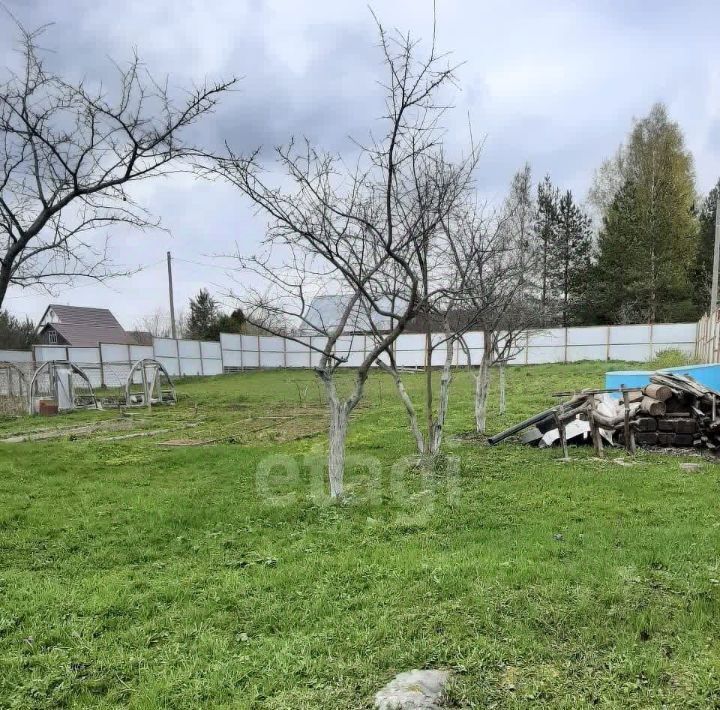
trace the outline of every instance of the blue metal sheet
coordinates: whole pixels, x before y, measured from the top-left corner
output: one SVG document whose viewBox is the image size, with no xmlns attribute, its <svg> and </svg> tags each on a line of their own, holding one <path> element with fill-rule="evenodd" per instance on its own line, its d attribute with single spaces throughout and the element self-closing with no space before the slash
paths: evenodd
<svg viewBox="0 0 720 710">
<path fill-rule="evenodd" d="M 720 364 L 703 364 L 662 369 L 657 372 L 668 372 L 690 376 L 702 384 L 720 393 Z M 640 388 L 650 383 L 650 377 L 654 371 L 646 370 L 637 370 L 633 371 L 610 371 L 605 374 L 605 388 L 618 388 L 622 385 L 633 388 Z M 612 395 L 619 397 L 619 393 Z"/>
</svg>

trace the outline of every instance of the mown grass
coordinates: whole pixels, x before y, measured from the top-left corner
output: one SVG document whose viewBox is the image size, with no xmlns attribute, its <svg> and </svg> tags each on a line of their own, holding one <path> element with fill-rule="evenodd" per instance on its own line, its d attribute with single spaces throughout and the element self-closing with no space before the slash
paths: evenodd
<svg viewBox="0 0 720 710">
<path fill-rule="evenodd" d="M 175 408 L 133 411 L 116 435 L 171 429 L 151 436 L 107 441 L 122 419 L 117 412 L 78 413 L 53 419 L 22 419 L 0 423 L 0 436 L 57 426 L 103 421 L 106 429 L 68 434 L 52 441 L 0 444 L 0 707 L 267 708 L 370 708 L 373 693 L 399 671 L 417 667 L 448 667 L 457 671 L 450 695 L 457 707 L 711 707 L 720 705 L 719 468 L 710 463 L 694 474 L 680 470 L 680 458 L 640 453 L 629 467 L 621 450 L 600 462 L 586 449 L 573 449 L 571 463 L 558 462 L 558 452 L 508 444 L 492 448 L 460 435 L 472 429 L 471 382 L 463 372 L 453 382 L 447 465 L 431 477 L 392 465 L 412 453 L 412 442 L 389 379 L 375 374 L 350 429 L 346 505 L 331 506 L 315 485 L 325 449 L 323 398 L 310 373 L 277 371 L 187 381 L 179 384 L 180 402 Z M 494 431 L 551 403 L 553 390 L 602 385 L 603 363 L 512 368 L 508 377 L 508 412 L 498 418 L 493 394 L 489 426 Z M 163 448 L 158 442 L 177 438 L 216 442 L 200 447 Z M 284 476 L 264 465 L 268 458 L 298 467 Z M 420 394 L 421 376 L 412 375 L 409 388 Z"/>
</svg>

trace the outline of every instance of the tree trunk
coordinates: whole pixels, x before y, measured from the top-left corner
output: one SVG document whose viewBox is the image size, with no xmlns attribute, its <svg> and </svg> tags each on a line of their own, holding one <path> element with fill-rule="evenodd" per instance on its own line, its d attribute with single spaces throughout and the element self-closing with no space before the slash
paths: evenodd
<svg viewBox="0 0 720 710">
<path fill-rule="evenodd" d="M 344 467 L 345 461 L 345 444 L 350 411 L 346 402 L 340 400 L 331 372 L 319 372 L 318 374 L 325 387 L 329 411 L 329 439 L 328 472 L 330 492 L 331 499 L 338 500 L 342 498 L 343 492 Z"/>
<path fill-rule="evenodd" d="M 405 408 L 409 421 L 411 430 L 415 439 L 419 455 L 422 456 L 425 454 L 425 441 L 420 428 L 416 411 L 412 401 L 397 370 L 394 366 L 389 366 L 378 360 L 378 366 L 384 371 L 390 374 L 392 377 L 401 400 Z"/>
<path fill-rule="evenodd" d="M 506 411 L 506 378 L 505 363 L 501 362 L 499 366 L 499 414 L 504 415 Z"/>
<path fill-rule="evenodd" d="M 5 264 L 0 262 L 0 307 L 2 307 L 10 282 L 11 278 L 11 270 L 5 266 Z"/>
<path fill-rule="evenodd" d="M 432 335 L 429 323 L 431 322 L 427 315 L 428 324 L 425 336 L 425 370 L 426 378 L 425 399 L 427 438 L 429 446 L 432 446 L 433 432 L 434 428 L 433 405 L 432 361 Z"/>
<path fill-rule="evenodd" d="M 476 382 L 475 393 L 475 409 L 476 431 L 481 434 L 485 432 L 486 424 L 486 406 L 489 387 L 489 362 L 490 358 L 489 353 L 484 352 L 481 363 L 475 375 Z"/>
<path fill-rule="evenodd" d="M 433 427 L 432 438 L 429 443 L 430 454 L 434 456 L 439 453 L 441 446 L 446 416 L 448 408 L 450 387 L 452 376 L 452 370 L 453 352 L 454 344 L 451 338 L 447 337 L 446 344 L 446 357 L 443 366 L 441 377 L 439 396 L 438 415 Z"/>
<path fill-rule="evenodd" d="M 333 386 L 333 395 L 329 393 L 330 415 L 329 440 L 328 473 L 331 499 L 338 500 L 343 496 L 343 482 L 345 458 L 345 447 L 348 419 L 348 414 L 344 403 L 340 402 Z"/>
</svg>

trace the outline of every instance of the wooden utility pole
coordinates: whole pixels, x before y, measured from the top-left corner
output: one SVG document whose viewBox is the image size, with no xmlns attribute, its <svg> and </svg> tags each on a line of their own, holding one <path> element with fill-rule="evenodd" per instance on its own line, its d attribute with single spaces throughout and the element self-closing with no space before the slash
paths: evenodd
<svg viewBox="0 0 720 710">
<path fill-rule="evenodd" d="M 717 309 L 718 291 L 718 272 L 720 268 L 720 192 L 719 190 L 716 204 L 715 227 L 714 255 L 713 262 L 713 267 L 712 284 L 710 314 L 715 313 Z"/>
<path fill-rule="evenodd" d="M 167 256 L 168 282 L 169 286 L 169 298 L 172 339 L 176 339 L 177 336 L 174 307 L 174 299 L 172 273 L 172 265 L 171 252 L 167 251 Z"/>
</svg>

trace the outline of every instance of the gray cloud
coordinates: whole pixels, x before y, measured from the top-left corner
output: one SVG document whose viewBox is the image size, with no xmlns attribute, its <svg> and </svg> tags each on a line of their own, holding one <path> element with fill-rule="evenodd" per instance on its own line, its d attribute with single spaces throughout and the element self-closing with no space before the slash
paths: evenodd
<svg viewBox="0 0 720 710">
<path fill-rule="evenodd" d="M 501 199 L 513 172 L 529 160 L 537 179 L 549 172 L 556 183 L 583 196 L 600 161 L 613 152 L 629 131 L 632 117 L 645 115 L 655 100 L 667 101 L 671 115 L 680 122 L 695 157 L 699 190 L 706 191 L 717 179 L 720 150 L 720 72 L 713 33 L 720 17 L 720 8 L 710 1 L 681 6 L 667 0 L 654 3 L 650 13 L 646 2 L 598 3 L 591 0 L 554 3 L 442 0 L 439 9 L 438 41 L 464 63 L 459 72 L 462 86 L 448 124 L 448 141 L 459 146 L 467 137 L 467 114 L 471 115 L 474 134 L 487 136 L 477 185 L 489 199 Z M 29 27 L 54 21 L 43 42 L 52 51 L 47 60 L 65 74 L 95 81 L 111 81 L 112 69 L 107 57 L 122 61 L 136 48 L 154 74 L 169 74 L 172 86 L 233 75 L 242 76 L 241 84 L 191 137 L 216 150 L 227 140 L 239 151 L 286 142 L 292 136 L 306 136 L 327 150 L 350 151 L 347 135 L 363 136 L 376 127 L 383 100 L 377 83 L 383 71 L 374 25 L 364 0 L 297 2 L 290 0 L 222 0 L 212 3 L 128 0 L 120 5 L 106 1 L 70 0 L 60 3 L 14 1 L 8 7 Z M 83 285 L 60 295 L 59 300 L 75 304 L 91 303 L 111 307 L 126 325 L 167 302 L 163 256 L 170 248 L 176 257 L 177 302 L 185 302 L 201 285 L 227 286 L 227 276 L 208 255 L 229 251 L 236 241 L 249 252 L 263 235 L 264 221 L 230 187 L 180 177 L 145 184 L 135 192 L 171 232 L 140 234 L 120 230 L 114 234 L 114 255 L 126 264 L 154 265 L 132 278 L 103 287 Z M 431 2 L 377 0 L 374 8 L 383 21 L 426 38 L 431 34 Z M 48 298 L 12 290 L 7 305 L 18 313 L 38 317 Z M 0 61 L 12 62 L 12 26 L 0 21 Z"/>
</svg>

